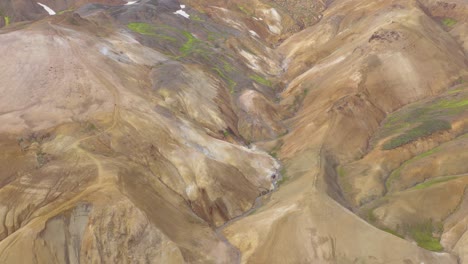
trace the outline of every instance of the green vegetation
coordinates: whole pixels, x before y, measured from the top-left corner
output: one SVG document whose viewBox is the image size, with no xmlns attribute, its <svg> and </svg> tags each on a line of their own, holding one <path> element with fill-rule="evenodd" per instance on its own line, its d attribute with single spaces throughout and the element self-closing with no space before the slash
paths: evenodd
<svg viewBox="0 0 468 264">
<path fill-rule="evenodd" d="M 155 33 L 155 28 L 151 25 L 146 23 L 134 22 L 133 23 L 129 23 L 127 26 L 129 29 L 137 33 L 144 35 L 154 35 Z"/>
<path fill-rule="evenodd" d="M 204 22 L 204 20 L 197 15 L 191 15 L 190 18 L 191 20 L 199 22 Z"/>
<path fill-rule="evenodd" d="M 441 21 L 443 25 L 448 26 L 446 27 L 451 27 L 455 25 L 458 22 L 455 19 L 451 18 L 443 18 Z"/>
<path fill-rule="evenodd" d="M 278 187 L 279 186 L 288 181 L 289 179 L 290 178 L 285 175 L 282 175 L 281 179 L 277 182 Z"/>
<path fill-rule="evenodd" d="M 38 150 L 36 153 L 36 160 L 38 164 L 38 167 L 41 167 L 45 165 L 49 160 L 47 154 L 42 151 L 43 150 Z"/>
<path fill-rule="evenodd" d="M 371 141 L 371 145 L 375 145 L 380 139 L 389 137 L 396 134 L 407 134 L 406 130 L 410 130 L 419 124 L 426 122 L 429 123 L 434 121 L 431 120 L 447 120 L 468 110 L 467 90 L 468 86 L 465 87 L 457 87 L 456 90 L 450 90 L 442 97 L 429 102 L 417 103 L 389 115 L 382 125 L 382 128 Z M 463 78 L 459 78 L 455 81 L 455 85 L 459 85 L 463 83 Z M 389 148 L 391 143 L 387 142 L 387 148 Z M 395 144 L 396 139 L 393 139 Z"/>
<path fill-rule="evenodd" d="M 97 130 L 97 128 L 95 124 L 93 123 L 87 123 L 85 129 L 84 127 L 84 132 L 91 132 Z"/>
<path fill-rule="evenodd" d="M 433 154 L 438 152 L 441 149 L 437 147 L 435 148 L 434 148 L 419 155 L 411 159 L 410 161 L 415 161 L 429 156 Z"/>
<path fill-rule="evenodd" d="M 435 119 L 437 120 L 427 120 L 418 126 L 405 132 L 402 134 L 391 139 L 384 144 L 383 147 L 384 150 L 391 150 L 416 140 L 423 137 L 428 136 L 436 132 L 440 131 L 451 130 L 451 125 L 449 121 L 443 120 Z"/>
<path fill-rule="evenodd" d="M 352 192 L 354 188 L 350 181 L 353 179 L 348 178 L 344 177 L 346 176 L 346 171 L 343 166 L 338 166 L 336 169 L 336 171 L 338 175 L 338 182 L 340 187 L 344 194 L 348 194 Z M 370 216 L 372 215 L 368 215 L 369 221 L 372 221 L 369 219 L 374 219 Z M 372 212 L 368 212 L 369 214 Z"/>
<path fill-rule="evenodd" d="M 433 236 L 436 235 L 440 235 L 443 231 L 443 222 L 432 223 L 434 221 L 430 220 L 420 224 L 408 225 L 404 226 L 403 230 L 400 229 L 399 225 L 397 225 L 396 230 L 386 227 L 380 229 L 384 231 L 404 239 L 404 237 L 401 233 L 405 234 L 413 239 L 418 245 L 420 247 L 433 251 L 441 251 L 444 249 L 440 243 L 440 238 Z M 375 222 L 377 219 L 373 215 L 373 211 L 369 209 L 368 214 L 368 218 L 369 222 Z"/>
<path fill-rule="evenodd" d="M 373 223 L 375 223 L 377 221 L 377 217 L 375 215 L 373 211 L 373 209 L 371 209 L 367 211 L 367 218 L 368 222 Z"/>
<path fill-rule="evenodd" d="M 230 72 L 234 71 L 235 68 L 228 62 L 224 61 L 223 62 L 223 68 L 226 72 Z"/>
<path fill-rule="evenodd" d="M 222 33 L 209 31 L 205 30 L 205 31 L 207 35 L 207 40 L 211 42 L 221 39 L 225 39 L 227 36 L 227 35 Z"/>
<path fill-rule="evenodd" d="M 231 93 L 234 93 L 235 91 L 234 89 L 237 85 L 237 83 L 224 73 L 224 71 L 219 68 L 215 67 L 213 68 L 212 68 L 222 79 L 226 81 L 226 83 L 227 83 Z"/>
<path fill-rule="evenodd" d="M 461 108 L 467 106 L 468 106 L 468 100 L 466 99 L 461 99 L 459 100 L 442 100 L 440 101 L 436 104 L 431 107 L 436 108 L 441 108 L 446 109 Z"/>
<path fill-rule="evenodd" d="M 180 49 L 180 52 L 182 52 L 183 56 L 187 56 L 188 55 L 193 51 L 195 43 L 196 44 L 198 40 L 198 39 L 193 36 L 190 32 L 186 31 L 182 32 L 182 33 L 187 40 L 182 46 Z"/>
<path fill-rule="evenodd" d="M 442 177 L 434 179 L 427 181 L 426 181 L 415 186 L 414 189 L 424 189 L 432 186 L 436 184 L 446 182 L 458 178 L 455 176 L 451 176 L 449 177 Z"/>
<path fill-rule="evenodd" d="M 404 236 L 401 235 L 396 231 L 389 228 L 383 228 L 382 230 L 396 236 L 401 238 L 404 239 Z"/>
<path fill-rule="evenodd" d="M 10 17 L 9 16 L 5 16 L 4 18 L 5 24 L 5 26 L 8 26 L 10 23 Z"/>
<path fill-rule="evenodd" d="M 68 8 L 70 9 L 63 10 L 58 12 L 57 14 L 60 15 L 68 12 L 72 12 L 73 10 L 73 8 Z"/>
<path fill-rule="evenodd" d="M 282 146 L 284 143 L 282 139 L 278 141 L 275 146 L 271 149 L 269 153 L 272 157 L 277 158 L 277 155 L 279 151 L 280 151 Z"/>
<path fill-rule="evenodd" d="M 304 89 L 302 93 L 297 94 L 294 96 L 294 100 L 292 104 L 288 106 L 289 110 L 294 112 L 297 111 L 307 95 L 309 91 L 309 89 Z"/>
<path fill-rule="evenodd" d="M 144 35 L 149 36 L 156 37 L 156 38 L 173 42 L 177 42 L 177 37 L 183 37 L 187 40 L 179 47 L 180 55 L 174 57 L 174 59 L 178 59 L 183 58 L 192 54 L 199 54 L 207 58 L 209 51 L 202 46 L 203 42 L 195 37 L 190 31 L 180 30 L 177 28 L 165 25 L 153 25 L 146 23 L 138 22 L 128 23 L 127 27 L 134 32 Z"/>
<path fill-rule="evenodd" d="M 127 24 L 128 29 L 139 34 L 150 37 L 154 37 L 159 42 L 155 43 L 162 51 L 166 55 L 174 60 L 188 60 L 205 65 L 212 65 L 210 71 L 220 77 L 225 83 L 231 93 L 235 93 L 238 79 L 245 81 L 246 76 L 241 76 L 240 72 L 230 63 L 235 61 L 228 53 L 219 52 L 219 40 L 224 37 L 226 33 L 212 32 L 205 28 L 201 28 L 206 34 L 208 40 L 200 39 L 192 32 L 163 24 L 150 24 L 142 22 L 134 22 Z M 162 42 L 158 40 L 167 40 L 173 43 Z M 269 82 L 259 77 L 259 81 Z M 191 18 L 197 20 L 196 15 Z"/>
<path fill-rule="evenodd" d="M 151 36 L 159 38 L 165 40 L 174 42 L 178 40 L 173 37 L 161 34 L 156 34 L 156 30 L 158 27 L 145 23 L 137 22 L 133 22 L 128 24 L 127 23 L 127 27 L 134 32 L 138 33 L 142 35 Z"/>
<path fill-rule="evenodd" d="M 405 165 L 406 165 L 408 161 L 401 166 L 397 169 L 392 172 L 385 182 L 385 184 L 387 191 L 389 191 L 394 182 L 400 179 L 400 175 L 401 171 Z"/>
<path fill-rule="evenodd" d="M 457 85 L 465 83 L 467 81 L 462 77 L 461 76 L 458 78 L 457 79 L 453 84 L 453 85 Z"/>
<path fill-rule="evenodd" d="M 343 166 L 338 166 L 337 169 L 338 176 L 342 178 L 343 177 L 345 177 L 346 173 L 346 172 Z"/>
<path fill-rule="evenodd" d="M 211 42 L 216 40 L 218 39 L 218 35 L 211 32 L 208 32 L 207 36 L 207 40 Z"/>
<path fill-rule="evenodd" d="M 289 180 L 290 179 L 287 175 L 287 172 L 285 167 L 282 167 L 280 174 L 281 172 L 281 178 L 278 182 L 277 180 L 277 186 L 279 186 L 283 184 Z"/>
<path fill-rule="evenodd" d="M 228 129 L 222 130 L 222 133 L 225 139 L 229 137 L 229 136 L 233 137 L 235 136 L 231 130 L 229 129 L 231 128 L 226 128 Z"/>
<path fill-rule="evenodd" d="M 430 150 L 412 158 L 413 159 L 408 160 L 401 165 L 400 167 L 393 171 L 387 179 L 385 183 L 387 190 L 390 190 L 391 186 L 394 182 L 400 178 L 400 174 L 403 168 L 408 165 L 408 164 L 431 155 L 438 152 L 441 148 L 437 147 Z"/>
<path fill-rule="evenodd" d="M 237 8 L 246 15 L 249 16 L 253 16 L 253 13 L 243 6 L 239 5 L 237 5 Z"/>
<path fill-rule="evenodd" d="M 268 80 L 258 75 L 252 75 L 248 77 L 251 77 L 249 78 L 260 84 L 265 86 L 270 87 L 272 86 L 272 83 Z"/>
<path fill-rule="evenodd" d="M 453 94 L 458 93 L 464 90 L 464 88 L 460 88 L 458 89 L 452 90 L 447 93 L 449 94 Z"/>
<path fill-rule="evenodd" d="M 441 251 L 444 249 L 440 243 L 439 238 L 433 237 L 433 233 L 441 231 L 442 227 L 439 223 L 437 230 L 433 227 L 432 221 L 428 221 L 428 222 L 410 227 L 409 232 L 410 236 L 416 241 L 419 246 L 428 250 L 435 251 Z"/>
</svg>

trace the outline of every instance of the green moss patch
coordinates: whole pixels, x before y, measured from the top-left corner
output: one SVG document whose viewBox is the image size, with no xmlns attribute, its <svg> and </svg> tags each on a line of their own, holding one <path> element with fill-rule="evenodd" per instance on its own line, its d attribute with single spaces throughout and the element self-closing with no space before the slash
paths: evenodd
<svg viewBox="0 0 468 264">
<path fill-rule="evenodd" d="M 237 83 L 226 74 L 225 74 L 224 70 L 223 70 L 219 68 L 216 67 L 212 68 L 218 75 L 219 76 L 227 83 L 231 93 L 234 93 L 235 90 L 234 90 L 237 85 Z"/>
<path fill-rule="evenodd" d="M 129 23 L 127 26 L 129 29 L 137 33 L 144 35 L 151 35 L 155 34 L 155 30 L 154 26 L 151 25 L 146 23 L 135 22 L 133 23 Z"/>
<path fill-rule="evenodd" d="M 399 167 L 393 171 L 391 173 L 387 178 L 385 182 L 385 185 L 388 192 L 391 188 L 394 183 L 400 179 L 400 175 L 402 170 L 408 165 L 416 161 L 432 155 L 440 151 L 440 147 L 437 147 L 430 150 L 420 154 L 410 159 L 405 162 Z M 426 188 L 434 184 L 440 183 L 438 182 L 431 183 L 427 182 L 429 183 L 424 183 L 420 184 L 421 186 L 418 185 L 414 188 L 421 189 Z M 450 180 L 450 177 L 445 177 L 449 179 L 446 180 Z M 442 182 L 444 181 L 439 181 Z"/>
<path fill-rule="evenodd" d="M 252 16 L 254 15 L 253 12 L 249 11 L 246 7 L 239 5 L 237 5 L 237 8 L 243 13 L 248 16 Z"/>
<path fill-rule="evenodd" d="M 158 27 L 150 24 L 139 22 L 133 22 L 128 24 L 127 23 L 127 27 L 134 32 L 138 33 L 142 35 L 150 36 L 158 38 L 164 40 L 174 42 L 178 41 L 177 40 L 177 39 L 168 35 L 157 33 L 157 29 L 161 29 L 160 28 L 164 29 L 164 27 Z"/>
<path fill-rule="evenodd" d="M 465 88 L 460 88 L 458 89 L 452 90 L 447 93 L 449 94 L 455 94 L 463 91 Z"/>
<path fill-rule="evenodd" d="M 187 41 L 182 45 L 180 49 L 179 49 L 182 54 L 182 56 L 186 56 L 193 52 L 194 51 L 196 46 L 200 41 L 196 38 L 189 32 L 187 31 L 183 31 L 182 33 L 184 37 L 185 37 Z"/>
<path fill-rule="evenodd" d="M 72 12 L 73 10 L 73 8 L 68 8 L 70 9 L 63 10 L 58 12 L 57 14 L 60 15 L 68 12 Z"/>
<path fill-rule="evenodd" d="M 391 139 L 384 144 L 383 147 L 384 150 L 391 150 L 416 140 L 423 137 L 428 136 L 436 132 L 443 131 L 451 129 L 451 125 L 449 121 L 437 119 L 435 120 L 429 120 L 425 121 L 421 124 L 407 131 L 402 134 Z"/>
<path fill-rule="evenodd" d="M 441 108 L 445 109 L 462 108 L 468 106 L 468 99 L 458 99 L 456 100 L 442 100 L 440 101 L 436 104 L 431 107 L 433 108 Z"/>
<path fill-rule="evenodd" d="M 281 172 L 281 178 L 278 182 L 277 180 L 277 186 L 279 186 L 290 180 L 291 179 L 287 176 L 287 172 L 285 167 L 282 167 L 280 174 Z"/>
<path fill-rule="evenodd" d="M 278 187 L 279 186 L 283 184 L 289 180 L 289 177 L 288 177 L 284 175 L 283 174 L 281 178 L 277 183 Z"/>
<path fill-rule="evenodd" d="M 457 20 L 456 20 L 452 18 L 443 18 L 441 21 L 442 24 L 448 27 L 453 27 L 456 23 L 457 25 Z"/>
<path fill-rule="evenodd" d="M 10 17 L 8 16 L 6 16 L 4 17 L 5 25 L 6 26 L 10 25 Z"/>
<path fill-rule="evenodd" d="M 383 228 L 382 230 L 393 235 L 401 238 L 404 239 L 404 236 L 401 235 L 396 231 L 392 229 L 388 228 Z"/>
<path fill-rule="evenodd" d="M 373 223 L 377 222 L 378 219 L 377 218 L 374 213 L 374 209 L 369 209 L 367 212 L 367 216 L 366 214 L 367 220 L 368 222 Z"/>
<path fill-rule="evenodd" d="M 397 134 L 403 135 L 397 139 L 393 138 L 393 143 L 396 147 L 405 143 L 404 135 L 408 133 L 414 133 L 408 131 L 424 124 L 424 126 L 417 129 L 426 128 L 431 129 L 430 122 L 436 122 L 435 127 L 436 128 L 438 124 L 442 124 L 442 127 L 448 127 L 447 124 L 443 125 L 441 120 L 451 120 L 456 116 L 468 111 L 467 86 L 460 87 L 456 87 L 456 90 L 450 90 L 442 96 L 431 101 L 427 102 L 416 103 L 393 113 L 389 115 L 383 123 L 381 128 L 379 131 L 371 141 L 371 144 L 374 145 L 381 139 Z M 388 142 L 384 149 L 391 149 L 392 147 L 390 142 Z M 460 78 L 455 82 L 459 85 L 464 79 Z M 396 144 L 398 140 L 402 140 L 402 144 Z"/>
<path fill-rule="evenodd" d="M 252 75 L 248 77 L 250 77 L 250 79 L 251 79 L 257 83 L 268 87 L 271 87 L 272 85 L 271 81 L 270 81 L 266 79 L 261 76 L 257 75 Z"/>
<path fill-rule="evenodd" d="M 433 185 L 449 181 L 458 178 L 455 176 L 452 176 L 448 177 L 443 177 L 430 180 L 419 184 L 414 187 L 414 189 L 424 189 L 433 186 Z"/>
<path fill-rule="evenodd" d="M 128 29 L 138 34 L 143 35 L 146 44 L 162 52 L 167 56 L 174 60 L 182 60 L 203 65 L 211 65 L 208 69 L 213 75 L 217 75 L 219 80 L 223 81 L 229 89 L 231 93 L 235 93 L 240 85 L 244 86 L 251 82 L 247 74 L 241 71 L 239 65 L 234 56 L 230 55 L 230 51 L 224 48 L 223 42 L 229 33 L 225 32 L 213 25 L 207 19 L 206 23 L 196 23 L 190 22 L 190 30 L 185 27 L 178 28 L 173 26 L 160 23 L 155 23 L 133 22 L 127 24 Z M 270 83 L 259 76 L 256 80 L 268 84 Z"/>
<path fill-rule="evenodd" d="M 200 16 L 196 15 L 191 15 L 190 18 L 191 20 L 199 22 L 204 22 L 204 21 Z"/>
<path fill-rule="evenodd" d="M 338 176 L 342 178 L 345 177 L 346 173 L 346 172 L 343 166 L 339 166 L 337 169 Z"/>
<path fill-rule="evenodd" d="M 436 231 L 432 224 L 432 220 L 428 222 L 423 224 L 415 225 L 409 228 L 409 233 L 412 238 L 417 242 L 418 246 L 419 246 L 428 250 L 435 251 L 442 251 L 443 249 L 442 245 L 440 243 L 440 239 L 433 236 L 433 233 L 436 232 Z"/>
<path fill-rule="evenodd" d="M 401 171 L 408 162 L 405 162 L 404 164 L 397 169 L 392 172 L 385 182 L 385 184 L 387 191 L 389 191 L 394 182 L 399 180 L 400 178 Z"/>
</svg>

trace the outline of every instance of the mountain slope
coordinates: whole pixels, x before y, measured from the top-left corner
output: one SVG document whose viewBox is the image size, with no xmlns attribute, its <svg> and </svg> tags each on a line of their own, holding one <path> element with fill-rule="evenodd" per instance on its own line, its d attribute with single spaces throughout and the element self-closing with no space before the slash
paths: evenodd
<svg viewBox="0 0 468 264">
<path fill-rule="evenodd" d="M 141 0 L 127 5 L 122 1 L 43 1 L 59 14 L 49 17 L 37 3 L 26 1 L 1 3 L 4 28 L 0 30 L 0 52 L 4 63 L 0 65 L 0 143 L 4 152 L 0 159 L 0 263 L 432 263 L 466 263 L 466 154 L 466 83 L 468 71 L 465 42 L 468 5 L 465 1 L 216 1 L 196 1 Z"/>
</svg>

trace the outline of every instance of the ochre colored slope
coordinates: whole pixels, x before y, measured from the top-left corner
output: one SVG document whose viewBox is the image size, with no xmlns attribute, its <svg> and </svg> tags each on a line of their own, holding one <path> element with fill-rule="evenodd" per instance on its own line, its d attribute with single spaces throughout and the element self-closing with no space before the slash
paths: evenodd
<svg viewBox="0 0 468 264">
<path fill-rule="evenodd" d="M 43 1 L 54 10 L 63 12 L 51 17 L 32 1 L 6 1 L 0 5 L 1 15 L 14 18 L 0 32 L 0 149 L 0 263 L 464 263 L 467 257 L 466 150 L 468 60 L 466 54 L 467 4 L 463 1 L 204 1 L 142 0 L 128 6 L 122 1 Z M 182 8 L 189 18 L 173 13 Z"/>
</svg>

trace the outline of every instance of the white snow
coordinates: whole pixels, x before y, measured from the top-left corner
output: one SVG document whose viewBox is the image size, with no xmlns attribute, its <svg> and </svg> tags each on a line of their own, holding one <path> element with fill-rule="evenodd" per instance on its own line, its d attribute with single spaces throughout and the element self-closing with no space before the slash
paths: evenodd
<svg viewBox="0 0 468 264">
<path fill-rule="evenodd" d="M 182 10 L 177 10 L 179 11 L 174 12 L 174 14 L 180 15 L 186 18 L 189 18 L 190 16 L 189 14 Z"/>
<path fill-rule="evenodd" d="M 138 2 L 136 1 L 130 1 L 125 4 L 126 5 L 132 5 Z"/>
<path fill-rule="evenodd" d="M 271 32 L 274 34 L 280 34 L 282 30 L 281 20 L 282 21 L 280 14 L 279 14 L 276 9 L 272 8 L 268 9 L 266 9 L 260 10 L 267 19 L 268 23 L 267 24 L 270 31 Z"/>
<path fill-rule="evenodd" d="M 44 8 L 48 13 L 50 15 L 56 15 L 56 12 L 49 7 L 41 3 L 37 2 L 37 4 L 38 4 Z"/>
<path fill-rule="evenodd" d="M 269 31 L 270 31 L 275 34 L 277 34 L 277 35 L 281 33 L 281 28 L 275 25 L 268 25 Z"/>
<path fill-rule="evenodd" d="M 259 36 L 255 31 L 251 30 L 249 30 L 249 32 L 252 36 L 259 37 Z"/>
<path fill-rule="evenodd" d="M 174 14 L 183 16 L 184 17 L 188 19 L 190 18 L 190 15 L 183 10 L 186 6 L 184 5 L 180 5 L 180 7 L 181 9 L 176 11 L 175 13 L 174 11 Z"/>
<path fill-rule="evenodd" d="M 101 54 L 106 55 L 104 56 L 108 55 L 109 51 L 110 50 L 106 47 L 102 47 L 100 48 L 99 49 Z"/>
<path fill-rule="evenodd" d="M 198 198 L 198 189 L 196 185 L 195 184 L 191 184 L 185 189 L 187 190 L 185 190 L 188 197 L 192 200 L 192 199 L 194 200 Z"/>
<path fill-rule="evenodd" d="M 260 62 L 260 58 L 244 50 L 241 50 L 240 53 L 241 56 L 245 58 L 248 62 L 248 67 L 255 71 L 261 71 L 262 69 L 259 64 Z"/>
</svg>

